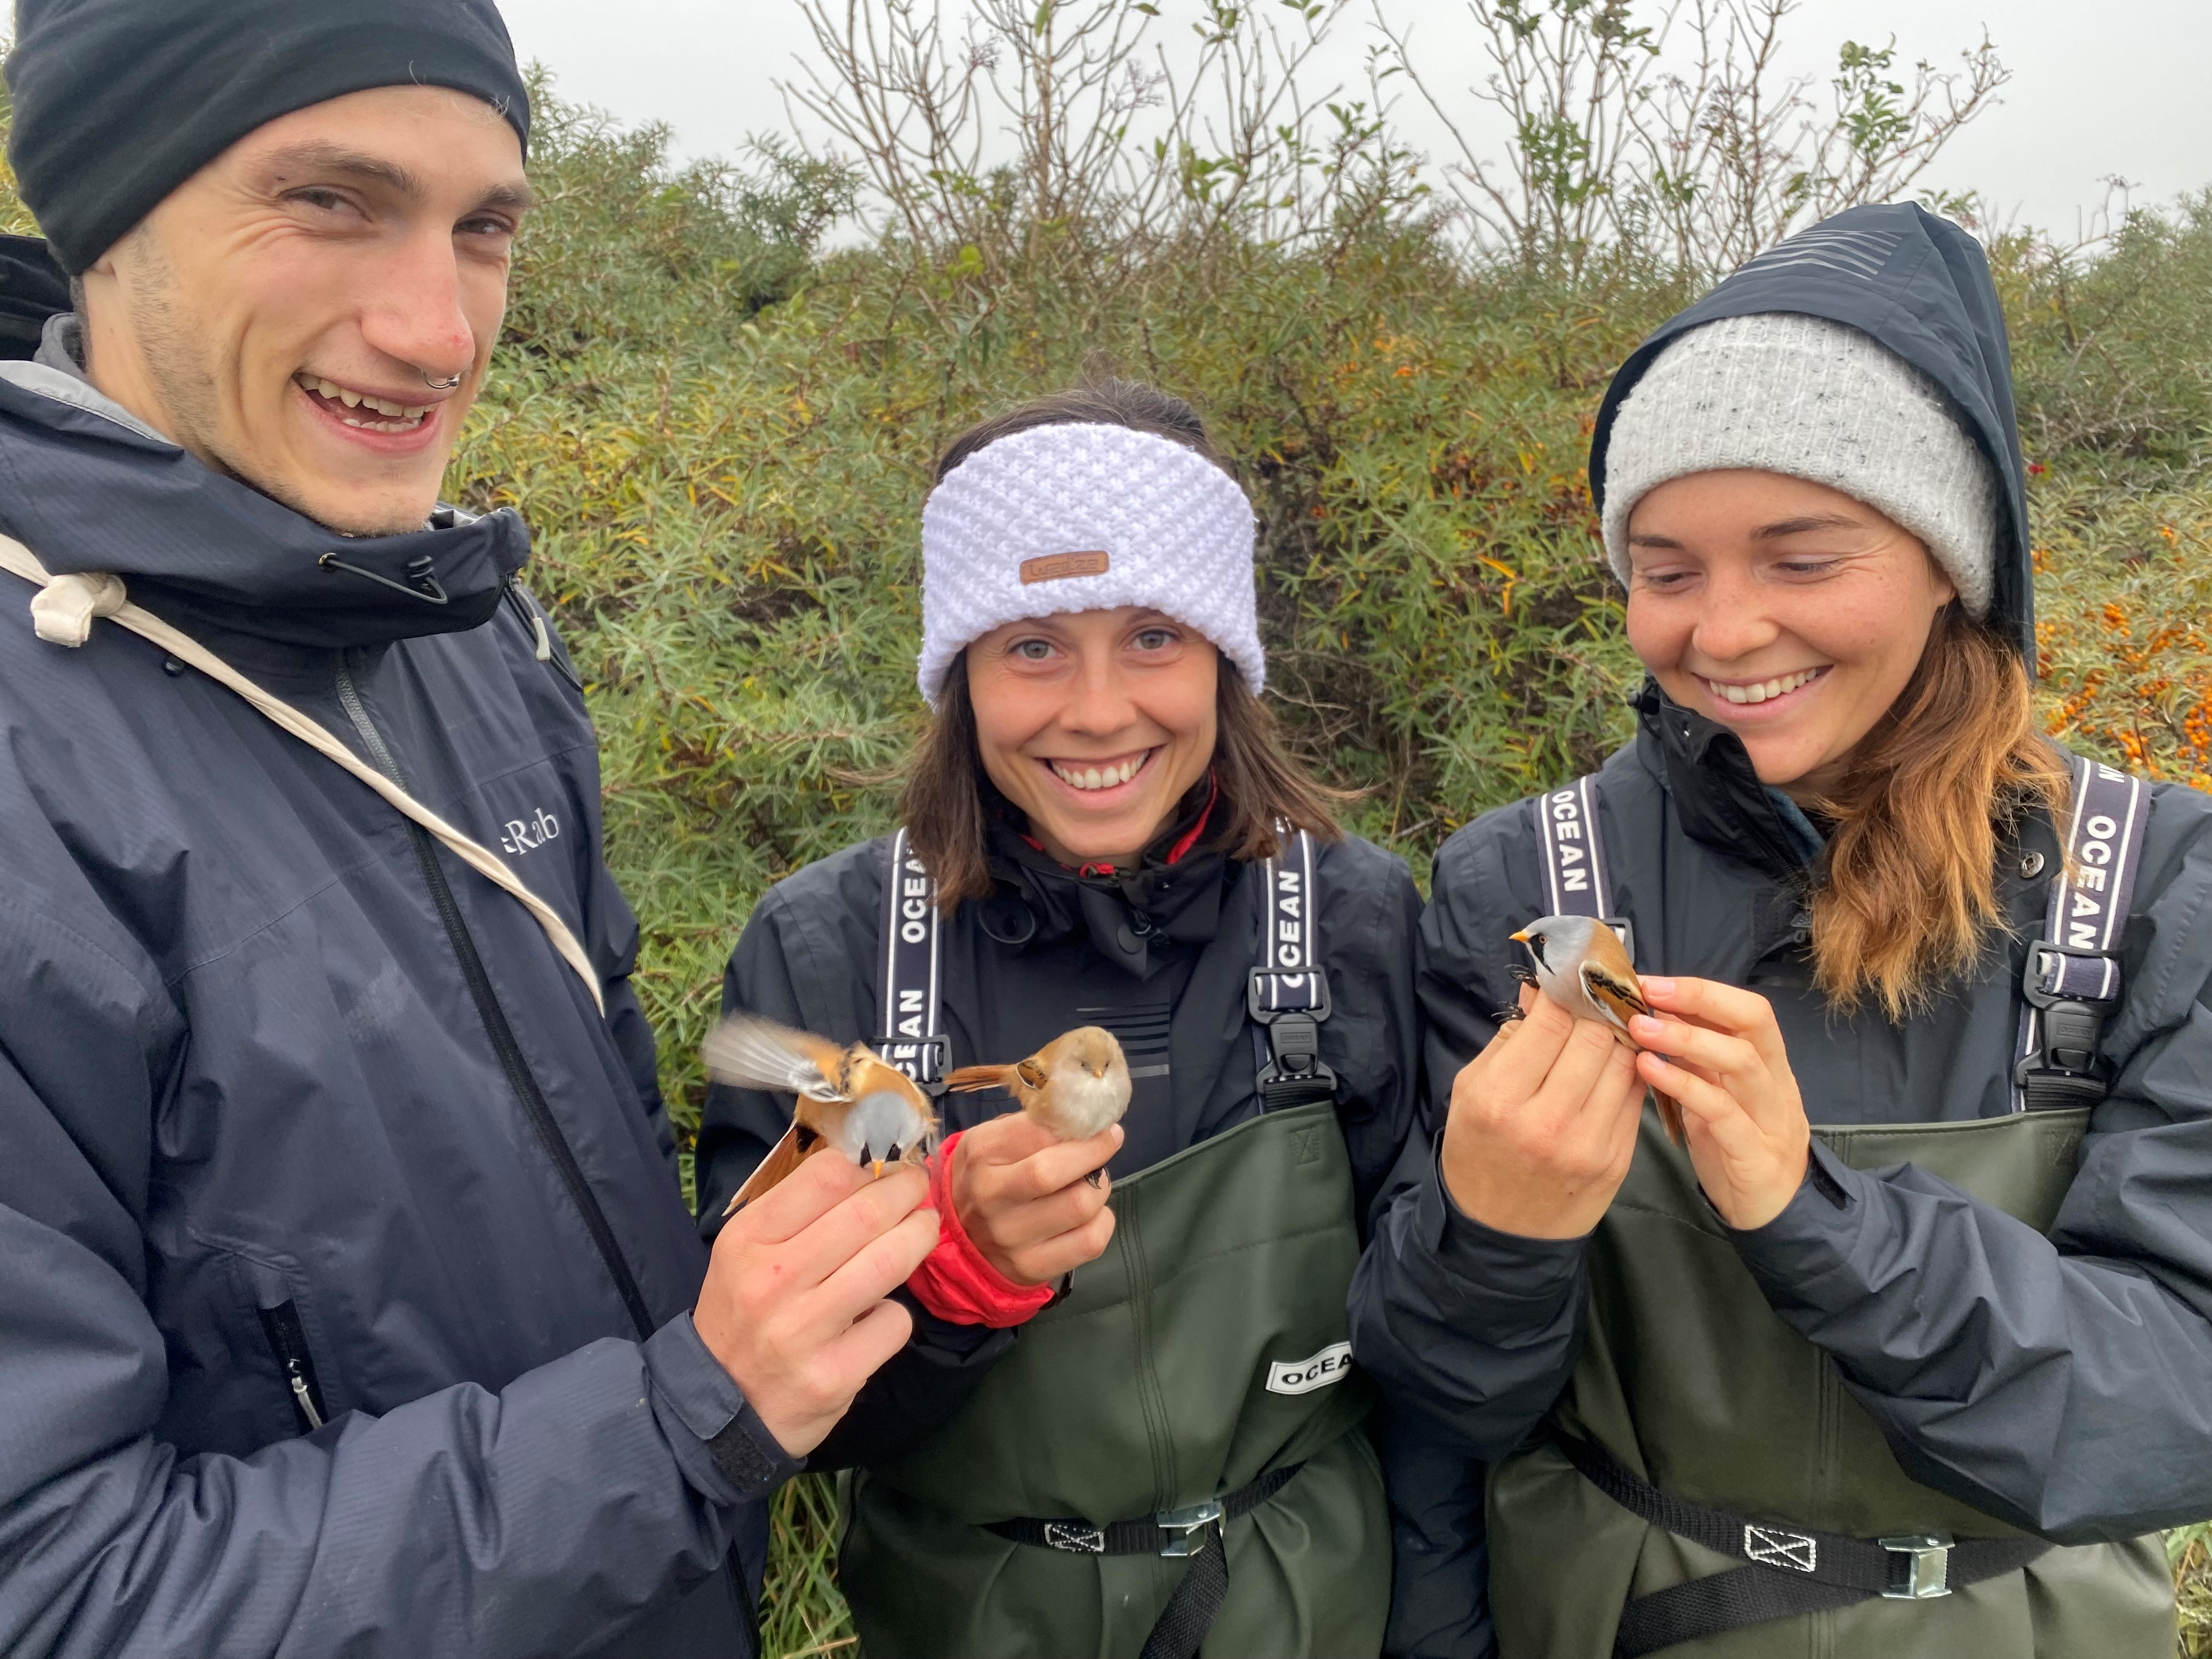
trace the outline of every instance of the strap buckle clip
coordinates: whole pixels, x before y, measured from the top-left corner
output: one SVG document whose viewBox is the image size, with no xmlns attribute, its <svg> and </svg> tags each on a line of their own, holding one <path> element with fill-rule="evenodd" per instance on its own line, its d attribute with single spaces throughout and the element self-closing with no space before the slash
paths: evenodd
<svg viewBox="0 0 2212 1659">
<path fill-rule="evenodd" d="M 1160 1549 L 1163 1558 L 1187 1557 L 1202 1553 L 1207 1545 L 1210 1528 L 1221 1523 L 1226 1516 L 1223 1504 L 1217 1498 L 1156 1514 L 1153 1523 L 1163 1532 L 1178 1534 Z"/>
<path fill-rule="evenodd" d="M 1889 1553 L 1889 1584 L 1882 1593 L 1886 1599 L 1923 1600 L 1948 1596 L 1951 1592 L 1948 1583 L 1948 1557 L 1955 1541 L 1952 1534 L 1946 1533 L 1881 1537 L 1876 1542 Z"/>
<path fill-rule="evenodd" d="M 2022 978 L 2022 999 L 2039 1010 L 2075 1004 L 2103 1018 L 2119 1008 L 2121 975 L 2118 961 L 2112 953 L 2066 947 L 2047 938 L 2039 938 L 2030 945 L 2026 954 Z"/>
<path fill-rule="evenodd" d="M 2040 1076 L 2063 1100 L 2092 1103 L 2104 1093 L 2109 1078 L 2100 1051 L 2105 1023 L 2121 1006 L 2117 992 L 2121 976 L 2118 960 L 2109 953 L 2069 948 L 2040 938 L 2028 947 L 2022 977 L 2022 999 L 2039 1012 L 2036 1050 L 2023 1055 L 2015 1066 L 2014 1082 L 2025 1090 L 2033 1076 Z"/>
<path fill-rule="evenodd" d="M 888 1065 L 908 1076 L 932 1100 L 946 1093 L 945 1076 L 949 1049 L 948 1039 L 941 1035 L 918 1038 L 900 1035 L 885 1035 L 869 1038 L 866 1044 Z"/>
<path fill-rule="evenodd" d="M 1316 965 L 1301 975 L 1287 975 L 1261 969 L 1252 969 L 1248 979 L 1248 1013 L 1266 1031 L 1270 1055 L 1256 1079 L 1263 1101 L 1272 1110 L 1279 1098 L 1303 1101 L 1333 1097 L 1337 1088 L 1337 1075 L 1319 1057 L 1319 1025 L 1331 1015 L 1331 1000 L 1326 974 Z M 1304 981 L 1297 988 L 1314 1000 L 1305 1006 L 1272 1006 L 1276 981 L 1287 978 Z"/>
</svg>

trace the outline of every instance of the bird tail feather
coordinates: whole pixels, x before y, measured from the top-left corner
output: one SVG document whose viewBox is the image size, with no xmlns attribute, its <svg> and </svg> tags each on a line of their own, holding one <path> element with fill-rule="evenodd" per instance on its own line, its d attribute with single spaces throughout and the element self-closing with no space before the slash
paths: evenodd
<svg viewBox="0 0 2212 1659">
<path fill-rule="evenodd" d="M 1014 1068 L 998 1065 L 979 1065 L 957 1068 L 945 1078 L 946 1087 L 953 1091 L 971 1092 L 998 1087 L 1012 1088 L 1007 1076 Z"/>
</svg>

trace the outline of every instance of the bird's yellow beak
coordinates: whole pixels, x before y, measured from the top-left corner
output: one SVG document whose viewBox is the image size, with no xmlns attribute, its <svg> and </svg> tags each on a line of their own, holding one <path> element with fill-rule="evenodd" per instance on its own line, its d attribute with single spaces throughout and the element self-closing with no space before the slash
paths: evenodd
<svg viewBox="0 0 2212 1659">
<path fill-rule="evenodd" d="M 1526 929 L 1515 933 L 1509 936 L 1511 942 L 1529 943 L 1529 933 Z"/>
<path fill-rule="evenodd" d="M 872 1160 L 873 1175 L 875 1178 L 879 1180 L 882 1176 L 884 1165 L 884 1160 L 881 1158 Z"/>
</svg>

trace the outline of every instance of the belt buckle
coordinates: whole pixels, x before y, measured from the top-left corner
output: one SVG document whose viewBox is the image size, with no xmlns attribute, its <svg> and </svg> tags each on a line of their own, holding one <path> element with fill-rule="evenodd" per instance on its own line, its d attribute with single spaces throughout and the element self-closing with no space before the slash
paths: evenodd
<svg viewBox="0 0 2212 1659">
<path fill-rule="evenodd" d="M 1876 1542 L 1891 1555 L 1890 1570 L 1891 1586 L 1882 1592 L 1886 1599 L 1922 1600 L 1942 1597 L 1951 1594 L 1948 1583 L 1948 1557 L 1955 1541 L 1949 1533 L 1881 1537 Z"/>
<path fill-rule="evenodd" d="M 1160 1512 L 1154 1516 L 1154 1524 L 1162 1531 L 1178 1534 L 1159 1550 L 1162 1558 L 1188 1557 L 1201 1553 L 1208 1543 L 1206 1529 L 1224 1520 L 1224 1510 L 1218 1499 L 1208 1499 L 1193 1505 Z"/>
</svg>

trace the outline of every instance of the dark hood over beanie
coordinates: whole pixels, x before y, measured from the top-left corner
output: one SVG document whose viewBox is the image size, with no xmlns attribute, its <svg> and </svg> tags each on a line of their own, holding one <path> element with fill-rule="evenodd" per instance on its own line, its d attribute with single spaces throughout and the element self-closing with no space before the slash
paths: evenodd
<svg viewBox="0 0 2212 1659">
<path fill-rule="evenodd" d="M 499 110 L 527 147 L 528 97 L 504 23 L 491 0 L 17 0 L 15 47 L 4 70 L 14 105 L 9 152 L 21 192 L 67 271 L 82 272 L 193 173 L 242 137 L 281 115 L 354 92 L 389 85 L 435 85 L 476 95 Z"/>
<path fill-rule="evenodd" d="M 1930 381 L 1990 470 L 1996 489 L 1996 534 L 1987 621 L 2018 647 L 2033 674 L 2036 659 L 2031 558 L 2023 464 L 2015 417 L 2007 333 L 2001 304 L 1982 249 L 1966 230 L 1912 204 L 1892 204 L 1847 210 L 1758 256 L 1661 329 L 1628 359 L 1613 380 L 1599 414 L 1589 465 L 1593 494 L 1603 512 L 1608 450 L 1623 404 L 1669 345 L 1692 331 L 1723 319 L 1784 314 L 1823 319 L 1858 331 Z"/>
</svg>

